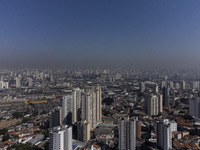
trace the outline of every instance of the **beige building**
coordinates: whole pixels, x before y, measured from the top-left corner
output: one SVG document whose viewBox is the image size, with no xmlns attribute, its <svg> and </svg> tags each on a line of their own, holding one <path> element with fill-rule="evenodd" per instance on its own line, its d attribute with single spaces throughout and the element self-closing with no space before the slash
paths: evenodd
<svg viewBox="0 0 200 150">
<path fill-rule="evenodd" d="M 86 89 L 85 92 L 83 92 L 81 96 L 82 102 L 82 120 L 85 120 L 90 123 L 90 129 L 93 130 L 94 130 L 99 122 L 101 122 L 102 115 L 101 104 L 101 87 L 99 86 L 90 88 L 92 87 Z"/>
<path fill-rule="evenodd" d="M 77 136 L 78 140 L 85 142 L 88 142 L 90 139 L 90 122 L 89 124 L 86 120 L 84 121 L 78 122 L 77 131 Z"/>
<path fill-rule="evenodd" d="M 79 115 L 80 117 L 79 111 L 80 113 L 81 105 L 81 89 L 79 88 L 75 88 L 74 90 L 73 88 L 72 97 L 72 122 L 73 124 L 77 122 L 78 122 L 79 119 L 80 121 Z"/>
</svg>

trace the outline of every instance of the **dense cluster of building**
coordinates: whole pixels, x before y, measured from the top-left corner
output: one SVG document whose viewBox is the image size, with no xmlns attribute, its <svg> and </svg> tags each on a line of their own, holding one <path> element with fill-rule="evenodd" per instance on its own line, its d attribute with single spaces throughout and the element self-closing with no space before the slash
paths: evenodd
<svg viewBox="0 0 200 150">
<path fill-rule="evenodd" d="M 14 71 L 2 70 L 0 73 L 1 77 L 0 86 L 0 104 L 1 118 L 2 122 L 12 121 L 12 114 L 18 112 L 34 121 L 32 126 L 40 126 L 37 132 L 30 134 L 29 138 L 22 138 L 19 140 L 14 136 L 6 141 L 2 140 L 2 148 L 7 144 L 7 147 L 20 143 L 31 145 L 38 145 L 44 149 L 44 143 L 48 143 L 48 149 L 73 150 L 115 150 L 158 149 L 168 150 L 173 149 L 199 149 L 200 137 L 200 96 L 199 92 L 200 86 L 199 77 L 199 73 L 188 72 L 182 71 L 178 72 L 162 71 L 145 71 L 145 72 L 106 70 L 97 69 L 89 70 L 61 70 L 30 70 Z M 18 129 L 13 130 L 13 126 L 7 128 L 8 130 L 7 135 L 13 132 L 19 133 Z M 44 131 L 48 133 L 48 136 L 43 134 Z"/>
</svg>

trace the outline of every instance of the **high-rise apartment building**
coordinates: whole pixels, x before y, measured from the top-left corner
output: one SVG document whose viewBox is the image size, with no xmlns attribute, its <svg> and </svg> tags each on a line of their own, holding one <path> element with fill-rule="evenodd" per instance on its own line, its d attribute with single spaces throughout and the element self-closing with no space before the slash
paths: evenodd
<svg viewBox="0 0 200 150">
<path fill-rule="evenodd" d="M 63 96 L 62 101 L 62 124 L 65 125 L 71 125 L 72 123 L 72 94 L 68 94 L 68 95 Z"/>
<path fill-rule="evenodd" d="M 162 96 L 161 94 L 155 95 L 151 95 L 149 93 L 147 97 L 146 95 L 146 113 L 151 116 L 154 116 L 160 114 L 158 113 L 162 113 L 163 109 L 162 102 Z"/>
<path fill-rule="evenodd" d="M 174 88 L 174 84 L 173 81 L 170 81 L 169 83 L 169 87 L 172 88 Z"/>
<path fill-rule="evenodd" d="M 64 125 L 62 126 L 54 127 L 54 128 L 50 130 L 49 135 L 49 150 L 72 150 L 72 127 L 66 126 L 68 125 Z"/>
<path fill-rule="evenodd" d="M 159 111 L 159 101 L 157 100 L 159 100 L 157 96 L 155 95 L 150 95 L 147 100 L 147 114 L 149 114 L 151 116 L 158 115 Z"/>
<path fill-rule="evenodd" d="M 81 110 L 82 115 L 81 119 L 84 120 L 85 120 L 90 123 L 90 129 L 93 130 L 95 129 L 98 123 L 99 122 L 100 122 L 102 117 L 101 102 L 101 87 L 93 87 L 91 88 L 87 88 L 84 93 L 83 91 L 81 96 L 82 102 L 82 106 Z"/>
<path fill-rule="evenodd" d="M 153 90 L 154 94 L 157 94 L 159 91 L 159 86 L 156 84 L 153 85 Z"/>
<path fill-rule="evenodd" d="M 168 119 L 164 119 L 164 120 L 157 122 L 157 143 L 158 147 L 164 150 L 171 150 L 172 148 L 172 139 L 171 130 L 170 123 Z"/>
<path fill-rule="evenodd" d="M 160 113 L 164 112 L 163 111 L 163 95 L 161 94 L 157 94 L 158 98 L 159 112 Z"/>
<path fill-rule="evenodd" d="M 195 99 L 190 99 L 189 102 L 189 113 L 192 117 L 193 116 L 197 118 L 200 118 L 200 98 L 198 97 L 193 98 Z"/>
<path fill-rule="evenodd" d="M 74 123 L 80 121 L 80 116 L 81 102 L 81 89 L 79 88 L 75 88 L 74 90 L 73 88 L 72 97 L 72 123 Z"/>
<path fill-rule="evenodd" d="M 181 82 L 181 87 L 184 91 L 186 88 L 186 84 L 184 80 Z"/>
<path fill-rule="evenodd" d="M 33 85 L 32 81 L 33 82 L 32 78 L 29 77 L 28 80 L 28 86 L 30 87 L 34 86 Z"/>
<path fill-rule="evenodd" d="M 132 120 L 128 118 L 130 117 L 125 117 L 125 118 L 120 120 L 119 123 L 119 150 L 135 150 L 136 148 L 136 120 L 134 119 Z"/>
<path fill-rule="evenodd" d="M 139 141 L 141 138 L 141 121 L 137 120 L 136 123 L 136 137 Z"/>
<path fill-rule="evenodd" d="M 169 106 L 169 96 L 170 88 L 165 86 L 163 89 L 163 105 L 165 106 Z"/>
<path fill-rule="evenodd" d="M 62 117 L 61 119 L 62 115 L 62 108 L 60 107 L 58 107 L 54 109 L 50 114 L 50 122 L 49 120 L 50 125 L 49 123 L 50 128 L 57 127 L 57 126 L 61 126 L 62 124 Z"/>
<path fill-rule="evenodd" d="M 77 136 L 78 140 L 85 142 L 88 142 L 90 139 L 90 123 L 89 123 L 85 121 L 80 121 L 79 123 L 78 121 L 77 132 Z"/>
<path fill-rule="evenodd" d="M 175 90 L 173 88 L 172 93 L 172 105 L 174 108 L 175 104 Z"/>
<path fill-rule="evenodd" d="M 176 83 L 175 85 L 175 89 L 179 89 L 180 87 L 179 83 Z"/>
<path fill-rule="evenodd" d="M 0 81 L 0 89 L 8 89 L 9 85 L 9 83 L 8 82 Z"/>
<path fill-rule="evenodd" d="M 96 122 L 101 122 L 102 116 L 102 95 L 101 86 L 97 86 L 95 89 L 96 99 Z"/>
<path fill-rule="evenodd" d="M 139 86 L 140 92 L 144 92 L 145 90 L 145 83 L 144 82 L 140 82 Z"/>
<path fill-rule="evenodd" d="M 18 76 L 16 79 L 16 88 L 22 87 L 21 86 L 21 80 Z"/>
<path fill-rule="evenodd" d="M 192 84 L 193 91 L 194 90 L 199 90 L 199 84 L 200 86 L 199 81 L 194 81 Z"/>
</svg>

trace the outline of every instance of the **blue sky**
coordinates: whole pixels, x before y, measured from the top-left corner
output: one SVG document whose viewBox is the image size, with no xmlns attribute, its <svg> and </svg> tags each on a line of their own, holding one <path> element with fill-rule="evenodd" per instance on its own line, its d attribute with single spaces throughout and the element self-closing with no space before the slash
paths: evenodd
<svg viewBox="0 0 200 150">
<path fill-rule="evenodd" d="M 152 65 L 159 64 L 166 66 L 166 64 L 177 65 L 193 65 L 198 62 L 200 43 L 200 0 L 125 0 L 62 0 L 58 1 L 54 0 L 0 0 L 0 67 L 4 67 L 11 66 L 15 67 L 20 66 L 24 67 L 31 66 L 43 66 L 47 67 L 56 66 L 85 65 L 86 67 L 92 64 L 97 66 L 114 65 L 125 65 L 136 64 L 149 65 L 150 61 Z"/>
</svg>

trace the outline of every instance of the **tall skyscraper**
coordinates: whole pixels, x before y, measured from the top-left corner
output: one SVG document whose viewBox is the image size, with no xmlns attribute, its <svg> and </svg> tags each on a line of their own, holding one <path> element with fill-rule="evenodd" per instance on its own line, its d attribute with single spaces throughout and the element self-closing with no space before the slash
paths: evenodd
<svg viewBox="0 0 200 150">
<path fill-rule="evenodd" d="M 147 114 L 151 115 L 149 116 L 158 115 L 159 111 L 159 100 L 157 96 L 155 95 L 150 95 L 147 100 Z"/>
<path fill-rule="evenodd" d="M 193 116 L 197 118 L 200 118 L 200 98 L 198 97 L 193 98 L 195 99 L 190 99 L 189 102 L 189 113 L 192 117 Z"/>
<path fill-rule="evenodd" d="M 145 90 L 145 83 L 144 82 L 140 82 L 139 86 L 140 90 L 140 92 L 144 92 Z"/>
<path fill-rule="evenodd" d="M 125 117 L 125 118 L 119 121 L 119 150 L 135 150 L 136 148 L 136 120 L 134 119 L 135 120 L 130 120 L 129 117 Z"/>
<path fill-rule="evenodd" d="M 83 104 L 82 102 L 82 120 L 85 120 L 90 123 L 90 129 L 93 130 L 94 130 L 97 124 L 96 123 L 96 99 L 95 95 L 96 97 L 94 90 L 92 89 L 86 89 L 85 95 L 82 100 Z"/>
<path fill-rule="evenodd" d="M 166 81 L 162 81 L 161 86 L 161 88 L 164 88 L 166 85 L 167 87 L 167 85 Z"/>
<path fill-rule="evenodd" d="M 199 81 L 196 81 L 192 83 L 192 86 L 193 90 L 199 90 Z"/>
<path fill-rule="evenodd" d="M 154 94 L 157 94 L 159 91 L 159 86 L 156 84 L 153 85 L 153 90 Z"/>
<path fill-rule="evenodd" d="M 78 123 L 77 130 L 77 136 L 78 140 L 85 142 L 88 142 L 90 139 L 90 123 L 89 123 L 85 121 L 81 121 Z"/>
<path fill-rule="evenodd" d="M 22 87 L 21 86 L 21 80 L 18 76 L 16 79 L 16 88 Z"/>
<path fill-rule="evenodd" d="M 3 89 L 3 83 L 4 85 L 3 81 L 0 81 L 0 89 Z"/>
<path fill-rule="evenodd" d="M 85 92 L 82 92 L 81 98 L 82 100 L 82 112 L 81 110 L 82 115 L 81 119 L 84 120 L 85 120 L 90 123 L 90 129 L 93 130 L 95 129 L 98 123 L 99 122 L 100 122 L 102 117 L 101 102 L 101 87 L 90 87 L 85 90 Z"/>
<path fill-rule="evenodd" d="M 71 125 L 72 123 L 72 95 L 70 94 L 63 96 L 62 101 L 62 124 L 65 125 Z"/>
<path fill-rule="evenodd" d="M 175 90 L 173 88 L 172 93 L 172 105 L 174 108 L 175 104 Z"/>
<path fill-rule="evenodd" d="M 64 125 L 61 127 L 59 126 L 54 128 L 50 130 L 49 135 L 49 150 L 72 150 L 72 127 L 66 126 L 68 125 Z"/>
<path fill-rule="evenodd" d="M 9 83 L 8 82 L 0 81 L 0 89 L 8 89 L 9 85 Z"/>
<path fill-rule="evenodd" d="M 50 122 L 49 120 L 50 124 L 50 128 L 57 127 L 57 126 L 61 126 L 62 124 L 62 117 L 61 119 L 62 113 L 62 108 L 60 107 L 58 107 L 54 109 L 50 114 Z"/>
<path fill-rule="evenodd" d="M 169 106 L 169 94 L 170 88 L 165 86 L 163 89 L 163 105 L 165 106 Z"/>
<path fill-rule="evenodd" d="M 172 142 L 171 129 L 170 124 L 168 119 L 164 119 L 164 120 L 157 122 L 157 143 L 158 147 L 163 149 L 164 150 L 168 150 L 172 149 Z"/>
<path fill-rule="evenodd" d="M 160 113 L 164 112 L 163 111 L 163 95 L 161 94 L 157 94 L 158 98 L 159 112 Z"/>
<path fill-rule="evenodd" d="M 102 107 L 101 109 L 102 105 L 102 95 L 101 86 L 97 86 L 95 89 L 96 97 L 96 122 L 101 122 L 102 116 Z"/>
<path fill-rule="evenodd" d="M 1 77 L 0 81 L 4 81 L 4 78 L 2 74 Z"/>
<path fill-rule="evenodd" d="M 80 116 L 81 102 L 81 89 L 79 88 L 75 88 L 74 90 L 73 88 L 72 97 L 72 123 L 74 123 L 78 121 L 80 121 L 80 117 L 78 116 Z"/>
<path fill-rule="evenodd" d="M 174 88 L 174 84 L 171 80 L 169 83 L 169 87 L 172 88 Z"/>
<path fill-rule="evenodd" d="M 136 137 L 139 141 L 141 138 L 141 121 L 137 120 L 136 121 Z"/>
<path fill-rule="evenodd" d="M 175 85 L 175 89 L 179 89 L 180 88 L 179 83 L 176 83 Z"/>
<path fill-rule="evenodd" d="M 33 83 L 32 85 L 32 78 L 29 77 L 28 80 L 28 86 L 31 87 L 32 87 Z"/>
<path fill-rule="evenodd" d="M 186 84 L 184 80 L 181 82 L 181 87 L 184 91 L 186 88 Z"/>
</svg>

